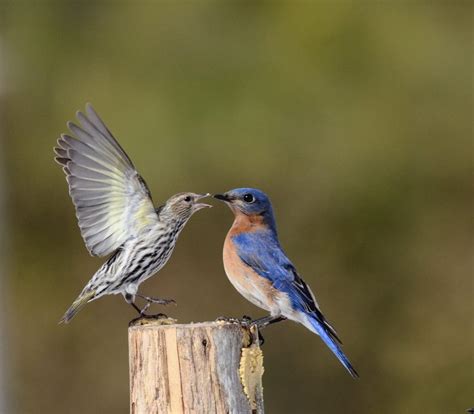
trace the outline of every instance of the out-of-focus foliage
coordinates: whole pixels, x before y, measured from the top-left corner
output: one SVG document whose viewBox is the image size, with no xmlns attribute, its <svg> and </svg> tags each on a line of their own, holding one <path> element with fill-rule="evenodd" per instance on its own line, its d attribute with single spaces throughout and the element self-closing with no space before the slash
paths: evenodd
<svg viewBox="0 0 474 414">
<path fill-rule="evenodd" d="M 323 310 L 343 338 L 346 351 L 362 377 L 354 382 L 316 336 L 289 321 L 272 327 L 265 332 L 265 401 L 269 413 L 460 413 L 473 404 L 472 167 L 472 8 L 468 2 L 437 2 L 197 1 L 69 2 L 11 2 L 0 4 L 0 33 L 7 79 L 2 100 L 8 207 L 9 268 L 7 286 L 8 393 L 11 413 L 124 413 L 128 411 L 127 322 L 136 315 L 121 297 L 107 297 L 87 306 L 69 326 L 57 326 L 57 321 L 102 261 L 89 257 L 80 236 L 63 174 L 53 161 L 52 147 L 75 110 L 90 100 L 126 149 L 159 202 L 179 191 L 218 192 L 239 186 L 254 186 L 265 190 L 273 199 L 283 246 L 318 297 Z M 215 208 L 195 215 L 181 237 L 174 255 L 164 270 L 142 286 L 146 294 L 175 298 L 179 305 L 165 310 L 183 322 L 209 320 L 221 315 L 264 314 L 240 297 L 225 277 L 220 259 L 223 240 L 232 218 L 229 211 L 217 203 Z"/>
</svg>

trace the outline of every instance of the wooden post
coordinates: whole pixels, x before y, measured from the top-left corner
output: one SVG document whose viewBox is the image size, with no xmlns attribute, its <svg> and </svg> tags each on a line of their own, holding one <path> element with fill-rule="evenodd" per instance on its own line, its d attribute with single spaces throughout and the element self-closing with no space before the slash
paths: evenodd
<svg viewBox="0 0 474 414">
<path fill-rule="evenodd" d="M 176 320 L 166 319 L 148 321 L 141 319 L 139 323 L 129 328 L 130 400 L 130 413 L 135 414 L 179 414 L 196 413 L 263 414 L 263 393 L 261 379 L 263 372 L 263 355 L 258 345 L 258 332 L 254 329 L 243 328 L 239 324 L 220 321 L 181 325 L 175 324 Z"/>
</svg>

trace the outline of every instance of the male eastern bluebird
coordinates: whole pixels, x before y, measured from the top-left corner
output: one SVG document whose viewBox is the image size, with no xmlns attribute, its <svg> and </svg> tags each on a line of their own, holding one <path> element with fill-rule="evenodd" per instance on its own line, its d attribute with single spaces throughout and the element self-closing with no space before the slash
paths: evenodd
<svg viewBox="0 0 474 414">
<path fill-rule="evenodd" d="M 155 209 L 150 192 L 144 180 L 137 172 L 130 159 L 89 103 L 86 107 L 86 115 L 77 111 L 77 117 L 81 126 L 69 122 L 68 127 L 75 137 L 63 134 L 58 140 L 58 147 L 54 149 L 56 154 L 56 161 L 63 166 L 82 236 L 91 255 L 104 256 L 113 253 L 94 275 L 60 321 L 68 323 L 85 304 L 107 294 L 121 294 L 142 316 L 151 303 L 167 304 L 175 301 L 148 297 L 137 294 L 139 285 L 163 267 L 171 255 L 180 232 L 193 214 L 204 207 L 212 207 L 197 201 L 210 194 L 181 193 L 174 195 L 162 206 Z M 147 303 L 143 309 L 138 308 L 134 301 L 136 296 L 143 298 Z"/>
<path fill-rule="evenodd" d="M 241 188 L 214 195 L 214 197 L 225 202 L 235 215 L 235 220 L 225 239 L 223 254 L 224 268 L 229 279 L 236 289 L 250 302 L 270 312 L 270 316 L 254 321 L 260 328 L 287 318 L 300 323 L 320 337 L 354 378 L 359 376 L 337 343 L 341 343 L 336 332 L 323 315 L 315 298 L 309 287 L 300 277 L 291 261 L 287 257 L 279 243 L 272 206 L 268 196 L 260 190 L 249 188 Z"/>
</svg>

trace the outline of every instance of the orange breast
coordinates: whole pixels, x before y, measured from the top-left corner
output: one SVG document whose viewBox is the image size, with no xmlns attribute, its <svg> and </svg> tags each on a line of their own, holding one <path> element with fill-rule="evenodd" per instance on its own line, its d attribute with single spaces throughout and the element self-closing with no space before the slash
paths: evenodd
<svg viewBox="0 0 474 414">
<path fill-rule="evenodd" d="M 245 264 L 239 257 L 234 243 L 231 237 L 235 234 L 231 229 L 227 235 L 224 245 L 223 256 L 224 267 L 228 278 L 239 293 L 255 305 L 271 312 L 275 305 L 275 299 L 280 293 L 275 289 L 269 280 L 259 275 L 250 267 Z"/>
<path fill-rule="evenodd" d="M 263 217 L 259 215 L 246 215 L 240 212 L 236 212 L 234 221 L 232 226 L 229 231 L 228 235 L 236 235 L 242 233 L 246 233 L 264 229 L 265 225 L 263 221 Z"/>
</svg>

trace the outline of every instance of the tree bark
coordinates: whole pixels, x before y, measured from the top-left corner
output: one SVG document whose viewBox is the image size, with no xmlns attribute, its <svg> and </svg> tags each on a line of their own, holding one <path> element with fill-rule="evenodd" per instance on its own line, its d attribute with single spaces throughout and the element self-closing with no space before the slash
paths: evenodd
<svg viewBox="0 0 474 414">
<path fill-rule="evenodd" d="M 240 324 L 217 321 L 183 325 L 174 324 L 175 320 L 165 319 L 149 321 L 141 319 L 146 323 L 129 327 L 130 399 L 130 410 L 132 414 L 150 414 L 219 413 L 239 414 L 254 413 L 263 414 L 263 394 L 261 380 L 263 373 L 263 355 L 258 345 L 258 332 L 254 329 L 242 328 Z"/>
</svg>

